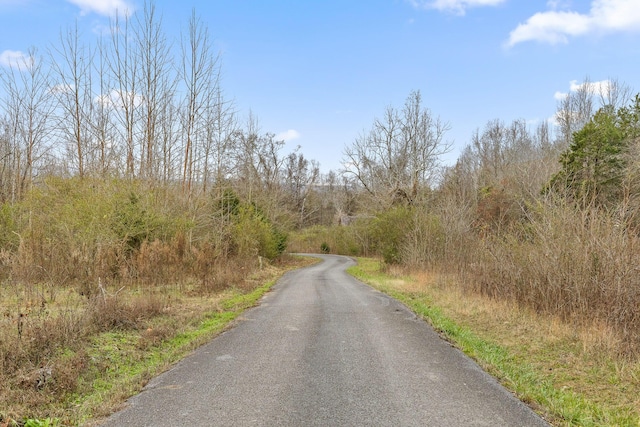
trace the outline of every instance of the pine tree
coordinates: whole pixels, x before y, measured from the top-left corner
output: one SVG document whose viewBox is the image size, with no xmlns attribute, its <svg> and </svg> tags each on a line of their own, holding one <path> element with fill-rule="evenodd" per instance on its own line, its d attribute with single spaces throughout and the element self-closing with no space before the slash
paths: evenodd
<svg viewBox="0 0 640 427">
<path fill-rule="evenodd" d="M 605 106 L 598 111 L 581 130 L 574 132 L 570 146 L 560 157 L 561 170 L 554 175 L 544 191 L 559 191 L 571 200 L 584 206 L 608 207 L 621 200 L 622 194 L 621 186 L 626 165 L 626 153 L 630 142 L 640 136 L 640 96 L 637 95 L 632 105 L 615 110 L 610 106 Z"/>
</svg>

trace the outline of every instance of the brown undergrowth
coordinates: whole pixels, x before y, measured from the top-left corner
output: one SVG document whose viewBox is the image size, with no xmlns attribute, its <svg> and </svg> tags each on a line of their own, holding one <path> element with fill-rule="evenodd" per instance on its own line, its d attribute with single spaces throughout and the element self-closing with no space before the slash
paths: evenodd
<svg viewBox="0 0 640 427">
<path fill-rule="evenodd" d="M 220 315 L 227 309 L 218 305 L 222 299 L 252 292 L 263 284 L 262 280 L 281 271 L 281 255 L 286 245 L 286 234 L 253 202 L 244 201 L 229 188 L 186 198 L 181 189 L 130 180 L 103 180 L 48 177 L 17 202 L 0 204 L 0 426 L 10 419 L 22 424 L 26 419 L 56 417 L 73 423 L 86 406 L 84 396 L 96 394 L 96 383 L 111 371 L 115 358 L 128 358 L 130 353 L 145 361 L 140 354 L 165 343 L 188 328 L 196 327 L 207 313 L 223 324 L 231 319 Z M 168 361 L 151 362 L 154 371 Z M 109 387 L 108 379 L 97 390 Z"/>
<path fill-rule="evenodd" d="M 234 305 L 227 306 L 225 301 L 258 288 L 294 266 L 298 266 L 309 261 L 285 257 L 273 262 L 263 261 L 261 269 L 257 264 L 250 269 L 246 265 L 244 279 L 222 289 L 204 288 L 199 281 L 153 287 L 109 286 L 98 284 L 99 288 L 90 298 L 81 295 L 72 287 L 57 289 L 53 300 L 44 296 L 45 289 L 36 289 L 32 286 L 0 288 L 0 299 L 3 303 L 0 333 L 0 425 L 14 419 L 19 425 L 26 419 L 58 419 L 64 425 L 76 425 L 89 418 L 108 414 L 118 402 L 144 384 L 128 385 L 122 390 L 114 390 L 108 379 L 116 369 L 125 369 L 117 375 L 137 377 L 141 382 L 168 366 L 173 360 L 144 359 L 180 336 L 179 342 L 196 340 L 188 334 L 214 313 L 224 322 L 233 319 L 224 315 L 226 311 L 239 309 Z M 147 372 L 128 372 L 126 367 L 141 361 Z M 172 348 L 163 352 L 170 353 L 176 350 Z"/>
<path fill-rule="evenodd" d="M 615 329 L 596 319 L 591 322 L 573 322 L 556 315 L 541 314 L 528 306 L 519 306 L 511 301 L 501 300 L 472 292 L 452 275 L 421 271 L 411 271 L 398 267 L 390 267 L 385 270 L 394 278 L 385 282 L 385 286 L 409 294 L 419 295 L 432 305 L 442 310 L 444 315 L 488 342 L 494 343 L 507 350 L 514 359 L 530 366 L 541 381 L 549 381 L 554 388 L 573 393 L 603 411 L 630 423 L 624 425 L 637 425 L 640 417 L 640 360 L 620 353 L 620 346 L 625 337 Z M 594 418 L 593 423 L 573 422 L 556 418 L 556 425 L 608 425 L 596 419 L 601 415 L 587 414 L 584 419 Z"/>
</svg>

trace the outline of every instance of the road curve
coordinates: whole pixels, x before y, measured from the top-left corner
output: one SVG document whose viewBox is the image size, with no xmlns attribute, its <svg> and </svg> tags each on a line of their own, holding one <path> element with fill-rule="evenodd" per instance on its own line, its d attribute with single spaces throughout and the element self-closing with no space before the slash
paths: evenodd
<svg viewBox="0 0 640 427">
<path fill-rule="evenodd" d="M 357 281 L 343 271 L 355 261 L 342 256 L 319 255 L 323 263 L 287 273 L 257 307 L 246 312 L 236 325 L 149 383 L 143 392 L 129 400 L 126 407 L 106 420 L 105 426 L 454 426 L 548 426 L 546 422 L 515 398 L 467 357 L 439 338 L 429 325 L 419 319 L 401 303 Z"/>
</svg>

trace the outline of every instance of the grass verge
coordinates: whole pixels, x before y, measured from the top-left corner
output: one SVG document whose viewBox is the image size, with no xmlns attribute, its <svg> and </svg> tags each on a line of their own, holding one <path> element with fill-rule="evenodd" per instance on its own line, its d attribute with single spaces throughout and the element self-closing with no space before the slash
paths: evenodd
<svg viewBox="0 0 640 427">
<path fill-rule="evenodd" d="M 125 399 L 141 390 L 149 380 L 189 354 L 193 350 L 209 341 L 231 324 L 243 311 L 254 306 L 257 302 L 275 283 L 275 278 L 247 293 L 236 289 L 226 292 L 217 303 L 219 309 L 205 313 L 198 319 L 193 319 L 189 327 L 164 341 L 160 344 L 147 349 L 141 355 L 139 345 L 140 337 L 138 333 L 126 332 L 108 332 L 95 337 L 94 346 L 90 354 L 92 360 L 101 363 L 108 363 L 110 368 L 93 381 L 92 388 L 95 392 L 76 399 L 74 403 L 80 409 L 76 417 L 80 424 L 87 424 L 91 418 L 106 416 Z M 152 328 L 146 330 L 151 332 Z"/>
<path fill-rule="evenodd" d="M 540 316 L 505 303 L 463 293 L 452 278 L 439 274 L 404 274 L 397 272 L 382 273 L 380 261 L 359 257 L 358 265 L 350 268 L 349 274 L 402 302 L 433 326 L 445 338 L 475 360 L 484 369 L 497 378 L 520 399 L 530 405 L 554 426 L 639 426 L 640 366 L 639 362 L 621 359 L 607 352 L 604 343 L 606 339 L 593 339 L 595 333 L 605 337 L 607 332 L 594 330 L 594 326 L 578 328 L 563 323 L 557 319 Z"/>
<path fill-rule="evenodd" d="M 268 265 L 248 278 L 242 286 L 214 293 L 206 294 L 185 290 L 166 296 L 164 308 L 159 314 L 146 318 L 135 328 L 114 328 L 92 336 L 81 344 L 62 348 L 58 354 L 48 359 L 47 364 L 50 368 L 50 376 L 42 389 L 27 388 L 25 392 L 42 397 L 27 402 L 37 402 L 36 406 L 25 406 L 27 397 L 0 384 L 0 427 L 11 426 L 94 426 L 119 407 L 126 399 L 140 391 L 150 379 L 166 370 L 194 350 L 212 339 L 226 328 L 247 309 L 256 305 L 260 299 L 286 271 L 308 265 L 317 261 L 309 258 L 297 257 L 287 257 L 276 265 Z M 122 291 L 118 296 L 124 305 L 134 295 Z M 68 391 L 58 398 L 54 396 L 57 389 Z"/>
</svg>

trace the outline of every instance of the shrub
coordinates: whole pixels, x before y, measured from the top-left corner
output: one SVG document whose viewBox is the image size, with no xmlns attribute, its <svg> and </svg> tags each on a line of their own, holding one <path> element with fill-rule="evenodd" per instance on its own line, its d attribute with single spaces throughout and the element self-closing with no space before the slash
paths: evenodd
<svg viewBox="0 0 640 427">
<path fill-rule="evenodd" d="M 398 206 L 379 214 L 372 220 L 370 224 L 374 250 L 382 257 L 385 263 L 390 264 L 396 264 L 402 262 L 401 249 L 408 232 L 413 226 L 413 214 L 411 208 L 403 206 Z"/>
<path fill-rule="evenodd" d="M 538 311 L 582 324 L 597 322 L 611 327 L 619 333 L 625 345 L 619 349 L 626 353 L 640 351 L 640 315 L 637 308 L 640 304 L 640 282 L 636 271 L 640 261 L 640 239 L 631 233 L 610 214 L 598 209 L 584 210 L 574 205 L 559 205 L 547 204 L 538 208 L 524 232 L 485 238 L 463 282 L 471 289 L 494 298 L 510 300 Z"/>
<path fill-rule="evenodd" d="M 19 243 L 18 227 L 16 223 L 16 219 L 15 206 L 6 203 L 1 205 L 0 206 L 0 250 L 15 251 Z"/>
<path fill-rule="evenodd" d="M 412 226 L 408 229 L 399 249 L 403 263 L 414 267 L 433 266 L 443 261 L 445 257 L 447 239 L 446 232 L 439 216 L 425 211 L 416 210 L 413 215 Z"/>
</svg>

